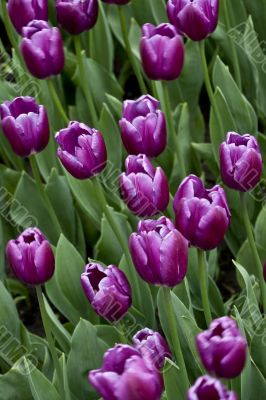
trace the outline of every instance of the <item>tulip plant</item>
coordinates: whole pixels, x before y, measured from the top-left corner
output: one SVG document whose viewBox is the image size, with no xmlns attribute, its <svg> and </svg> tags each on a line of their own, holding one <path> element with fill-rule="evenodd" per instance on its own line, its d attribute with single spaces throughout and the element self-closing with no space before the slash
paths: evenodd
<svg viewBox="0 0 266 400">
<path fill-rule="evenodd" d="M 264 400 L 266 392 L 266 239 L 265 185 L 266 171 L 266 64 L 265 45 L 266 1 L 227 0 L 0 0 L 0 194 L 0 258 L 0 400 Z"/>
</svg>

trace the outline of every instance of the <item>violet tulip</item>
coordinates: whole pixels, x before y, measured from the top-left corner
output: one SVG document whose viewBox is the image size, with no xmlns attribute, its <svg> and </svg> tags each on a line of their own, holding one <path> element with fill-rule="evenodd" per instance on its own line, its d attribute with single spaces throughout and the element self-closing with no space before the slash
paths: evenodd
<svg viewBox="0 0 266 400">
<path fill-rule="evenodd" d="M 129 246 L 133 261 L 139 275 L 146 281 L 155 285 L 164 285 L 169 287 L 173 287 L 182 282 L 187 272 L 188 260 L 188 244 L 186 240 L 175 227 L 171 220 L 165 217 L 161 217 L 157 220 L 150 220 L 140 221 L 138 225 L 138 232 L 131 234 L 129 241 Z"/>
<path fill-rule="evenodd" d="M 160 369 L 164 366 L 165 358 L 171 358 L 171 353 L 169 347 L 167 343 L 160 333 L 152 331 L 151 329 L 145 328 L 136 333 L 133 338 L 132 341 L 134 345 L 141 353 L 143 357 L 149 359 L 156 369 Z"/>
<path fill-rule="evenodd" d="M 76 35 L 81 33 L 92 28 L 96 23 L 98 15 L 98 0 L 56 0 L 56 7 L 57 19 L 60 25 L 68 32 L 73 35 Z"/>
<path fill-rule="evenodd" d="M 86 265 L 84 273 L 81 276 L 81 284 L 85 294 L 96 313 L 106 319 L 112 322 L 119 321 L 126 314 L 132 303 L 131 290 L 129 283 L 123 271 L 113 265 L 111 265 L 105 269 L 100 265 L 95 263 L 91 263 Z"/>
<path fill-rule="evenodd" d="M 42 105 L 38 105 L 32 97 L 18 97 L 11 101 L 6 101 L 0 105 L 0 110 L 1 124 L 4 134 L 11 145 L 13 150 L 18 156 L 27 157 L 35 153 L 42 151 L 47 145 L 49 141 L 49 125 L 47 113 L 45 107 Z"/>
<path fill-rule="evenodd" d="M 225 193 L 223 189 L 219 184 L 210 189 L 206 189 L 200 179 L 194 175 L 190 175 L 184 179 L 178 189 L 174 199 L 174 208 L 176 219 L 176 227 L 192 245 L 204 250 L 211 250 L 218 246 L 223 239 L 226 232 L 229 226 L 230 220 L 230 213 L 228 207 Z"/>
<path fill-rule="evenodd" d="M 133 213 L 139 216 L 152 216 L 164 211 L 167 207 L 169 200 L 169 190 L 167 178 L 161 167 L 154 168 L 148 158 L 144 155 L 134 156 L 132 155 L 127 157 L 125 162 L 126 172 L 120 175 L 120 187 L 122 196 L 128 207 Z"/>
<path fill-rule="evenodd" d="M 101 369 L 91 371 L 89 374 L 89 380 L 92 386 L 100 393 L 101 397 L 105 400 L 160 400 L 163 389 L 163 383 L 160 373 L 156 370 L 143 358 L 138 350 L 128 345 L 118 345 L 110 349 L 105 353 Z"/>
<path fill-rule="evenodd" d="M 105 143 L 102 134 L 95 129 L 89 127 L 83 123 L 73 121 L 69 123 L 67 128 L 61 130 L 56 134 L 55 138 L 60 147 L 58 148 L 57 153 L 60 160 L 69 173 L 78 179 L 85 179 L 90 178 L 99 173 L 105 168 L 107 160 L 107 155 Z"/>
<path fill-rule="evenodd" d="M 258 143 L 255 137 L 248 134 L 241 135 L 234 132 L 229 132 L 227 135 L 226 141 L 221 144 L 220 149 L 220 166 L 222 179 L 227 186 L 233 189 L 244 192 L 251 190 L 259 183 L 262 172 L 262 158 Z"/>
<path fill-rule="evenodd" d="M 206 375 L 198 378 L 194 385 L 189 389 L 188 393 L 187 400 L 237 400 L 237 396 L 234 392 L 230 391 L 218 380 L 212 377 Z"/>
<path fill-rule="evenodd" d="M 48 21 L 48 0 L 8 0 L 7 7 L 9 16 L 15 28 L 19 34 L 22 34 L 22 28 L 26 26 L 30 22 L 33 20 L 41 20 Z"/>
<path fill-rule="evenodd" d="M 246 359 L 246 352 L 247 344 L 246 340 L 242 335 L 236 323 L 232 318 L 225 316 L 212 321 L 208 330 L 204 331 L 197 335 L 196 340 L 197 347 L 202 361 L 205 368 L 208 372 L 220 378 L 232 379 L 238 376 L 242 371 L 245 365 Z"/>
<path fill-rule="evenodd" d="M 55 265 L 53 251 L 47 239 L 38 228 L 28 228 L 14 240 L 9 241 L 6 248 L 6 255 L 11 268 L 16 277 L 23 282 L 30 285 L 39 285 L 43 284 L 51 278 L 54 272 Z"/>
<path fill-rule="evenodd" d="M 219 7 L 219 0 L 168 0 L 167 7 L 168 18 L 172 24 L 174 24 L 177 30 L 191 39 L 195 41 L 200 41 L 204 39 L 216 29 L 218 21 Z"/>
<path fill-rule="evenodd" d="M 166 123 L 164 113 L 159 108 L 160 104 L 158 100 L 149 95 L 145 95 L 136 100 L 128 100 L 123 103 L 123 113 L 122 118 L 119 123 L 121 131 L 122 140 L 125 147 L 129 154 L 144 154 L 150 157 L 155 157 L 162 153 L 166 146 L 167 138 Z"/>
<path fill-rule="evenodd" d="M 58 28 L 52 27 L 45 21 L 37 20 L 33 20 L 22 30 L 23 38 L 20 47 L 24 60 L 28 69 L 33 76 L 39 79 L 44 79 L 60 73 L 64 66 L 64 52 L 61 34 Z"/>
<path fill-rule="evenodd" d="M 148 23 L 143 25 L 142 30 L 142 37 L 140 45 L 140 50 L 143 67 L 146 74 L 151 80 L 165 80 L 167 81 L 177 79 L 181 72 L 184 64 L 184 48 L 182 36 L 180 36 L 173 25 L 166 23 L 156 26 Z"/>
</svg>

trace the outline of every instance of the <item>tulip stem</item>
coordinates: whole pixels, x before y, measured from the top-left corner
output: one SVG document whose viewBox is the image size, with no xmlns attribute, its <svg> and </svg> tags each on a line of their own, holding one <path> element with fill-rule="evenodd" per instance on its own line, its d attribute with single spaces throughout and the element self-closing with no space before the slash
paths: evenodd
<svg viewBox="0 0 266 400">
<path fill-rule="evenodd" d="M 189 381 L 188 377 L 185 363 L 182 352 L 178 334 L 177 327 L 177 322 L 174 311 L 171 294 L 171 289 L 167 287 L 163 286 L 162 288 L 165 301 L 166 308 L 165 310 L 168 323 L 169 331 L 171 336 L 172 346 L 174 351 L 175 357 L 179 367 L 182 378 L 180 378 L 184 384 L 187 392 L 189 385 Z"/>
<path fill-rule="evenodd" d="M 74 41 L 76 54 L 80 76 L 80 86 L 82 89 L 86 99 L 91 116 L 93 125 L 95 127 L 97 127 L 98 119 L 97 113 L 93 100 L 91 93 L 90 87 L 88 85 L 88 78 L 86 75 L 85 65 L 86 59 L 84 59 L 85 57 L 85 51 L 83 55 L 83 53 L 81 45 L 80 36 L 75 34 Z"/>
<path fill-rule="evenodd" d="M 250 248 L 252 252 L 254 260 L 254 264 L 256 268 L 257 278 L 259 279 L 259 283 L 261 292 L 263 308 L 264 314 L 266 314 L 266 286 L 263 275 L 263 268 L 259 254 L 257 249 L 254 235 L 253 228 L 250 221 L 248 211 L 246 200 L 245 193 L 241 192 L 239 192 L 240 200 L 242 208 L 243 216 L 244 223 Z"/>
<path fill-rule="evenodd" d="M 135 269 L 129 250 L 128 244 L 128 240 L 125 236 L 123 232 L 121 232 L 120 228 L 108 206 L 106 200 L 103 190 L 96 177 L 93 181 L 96 195 L 99 203 L 106 218 L 109 224 L 121 247 L 125 257 L 129 270 L 131 284 L 133 284 L 136 291 L 137 303 L 139 308 L 141 305 L 141 297 L 137 277 L 134 273 Z"/>
<path fill-rule="evenodd" d="M 203 250 L 199 249 L 197 249 L 198 255 L 198 264 L 200 279 L 200 286 L 202 302 L 206 323 L 208 327 L 212 321 L 212 317 L 208 297 L 207 273 L 207 271 L 205 261 L 205 254 Z"/>
<path fill-rule="evenodd" d="M 39 191 L 43 199 L 50 214 L 53 224 L 58 236 L 59 237 L 61 233 L 61 227 L 55 212 L 49 198 L 47 193 L 44 188 L 39 171 L 35 156 L 30 156 L 29 159 L 32 171 L 32 173 Z"/>
<path fill-rule="evenodd" d="M 48 79 L 46 80 L 49 90 L 50 94 L 55 105 L 59 113 L 64 121 L 64 123 L 68 124 L 69 123 L 69 119 L 66 113 L 65 112 L 61 102 L 58 96 L 53 83 L 52 79 Z"/>
<path fill-rule="evenodd" d="M 234 43 L 232 37 L 228 33 L 228 38 L 231 50 L 232 55 L 232 59 L 234 71 L 236 82 L 240 90 L 242 90 L 241 74 L 239 64 L 238 57 L 235 44 Z M 226 27 L 227 31 L 229 31 L 231 26 L 229 12 L 229 7 L 228 0 L 224 0 L 223 5 L 224 3 L 224 11 Z"/>
<path fill-rule="evenodd" d="M 127 25 L 123 9 L 124 6 L 118 6 L 118 10 L 120 22 L 121 30 L 127 54 L 132 67 L 138 81 L 140 89 L 143 95 L 147 93 L 147 89 L 140 69 L 138 64 L 134 57 L 130 43 L 128 35 Z"/>
<path fill-rule="evenodd" d="M 162 82 L 162 89 L 163 97 L 164 109 L 167 122 L 168 130 L 170 135 L 170 139 L 169 142 L 170 148 L 174 148 L 176 151 L 177 158 L 179 163 L 181 178 L 185 178 L 186 174 L 186 170 L 183 158 L 181 152 L 179 144 L 177 138 L 177 134 L 172 114 L 171 107 L 168 90 L 167 83 L 168 82 Z"/>
<path fill-rule="evenodd" d="M 224 134 L 223 128 L 223 124 L 221 118 L 215 99 L 214 93 L 212 87 L 210 78 L 209 73 L 208 66 L 206 58 L 205 45 L 205 41 L 203 40 L 199 42 L 199 46 L 200 52 L 203 71 L 204 77 L 205 85 L 210 102 L 214 112 L 215 117 L 218 123 L 220 129 L 223 134 Z"/>
<path fill-rule="evenodd" d="M 65 398 L 64 394 L 64 390 L 63 377 L 57 354 L 57 351 L 55 345 L 50 327 L 49 317 L 48 316 L 46 310 L 41 286 L 37 286 L 36 289 L 37 296 L 41 315 L 42 320 L 45 333 L 51 355 L 53 360 L 54 366 L 59 384 L 60 392 L 62 397 L 60 398 L 64 399 Z"/>
</svg>

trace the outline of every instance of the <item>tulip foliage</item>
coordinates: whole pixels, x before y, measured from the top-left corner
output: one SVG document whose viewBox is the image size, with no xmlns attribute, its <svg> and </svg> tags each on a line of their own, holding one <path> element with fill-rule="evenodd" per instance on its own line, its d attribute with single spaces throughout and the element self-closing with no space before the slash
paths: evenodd
<svg viewBox="0 0 266 400">
<path fill-rule="evenodd" d="M 266 64 L 265 45 L 266 1 L 233 0 L 1 0 L 0 7 L 0 279 L 0 400 L 245 400 L 264 399 L 266 391 L 266 237 L 265 189 L 266 169 Z"/>
</svg>

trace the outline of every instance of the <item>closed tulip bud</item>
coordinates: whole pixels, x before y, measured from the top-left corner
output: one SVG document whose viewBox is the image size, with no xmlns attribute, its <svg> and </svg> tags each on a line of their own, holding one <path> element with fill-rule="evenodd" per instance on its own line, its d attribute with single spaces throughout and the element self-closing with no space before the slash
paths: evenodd
<svg viewBox="0 0 266 400">
<path fill-rule="evenodd" d="M 143 25 L 142 30 L 142 37 L 140 45 L 140 50 L 143 67 L 146 74 L 151 80 L 164 80 L 169 81 L 178 78 L 182 70 L 184 63 L 184 50 L 183 39 L 177 32 L 173 25 L 166 23 L 156 26 L 148 23 Z"/>
<path fill-rule="evenodd" d="M 160 400 L 163 389 L 163 383 L 160 373 L 153 368 L 141 355 L 137 349 L 127 345 L 117 345 L 106 352 L 104 356 L 102 367 L 98 370 L 94 370 L 89 373 L 89 380 L 92 386 L 100 393 L 101 397 L 105 400 Z"/>
<path fill-rule="evenodd" d="M 34 20 L 22 29 L 23 37 L 20 47 L 23 57 L 28 69 L 33 76 L 39 79 L 44 79 L 60 73 L 64 66 L 64 52 L 61 34 L 58 28 L 54 27 L 50 27 L 46 21 Z"/>
<path fill-rule="evenodd" d="M 135 334 L 132 341 L 134 345 L 141 353 L 143 357 L 149 359 L 156 369 L 160 369 L 164 366 L 165 358 L 171 358 L 171 353 L 168 345 L 164 338 L 157 332 L 155 332 L 147 328 L 144 328 Z"/>
<path fill-rule="evenodd" d="M 210 189 L 206 189 L 200 179 L 196 175 L 191 175 L 183 180 L 174 198 L 174 208 L 176 219 L 176 227 L 192 245 L 204 250 L 211 250 L 218 246 L 223 239 L 226 232 L 229 226 L 230 220 L 230 212 L 228 208 L 225 192 L 221 186 L 217 185 Z"/>
<path fill-rule="evenodd" d="M 140 155 L 136 156 L 128 156 L 125 163 L 127 172 L 120 175 L 120 188 L 122 196 L 128 207 L 133 213 L 139 216 L 152 216 L 164 211 L 167 207 L 169 200 L 169 190 L 167 178 L 161 167 L 154 168 L 148 158 L 144 155 Z"/>
<path fill-rule="evenodd" d="M 189 389 L 188 393 L 187 400 L 237 400 L 237 396 L 234 392 L 230 391 L 218 380 L 212 377 L 206 375 L 199 378 L 198 379 L 193 386 Z"/>
<path fill-rule="evenodd" d="M 130 2 L 130 0 L 101 0 L 104 2 L 108 4 L 124 5 Z"/>
<path fill-rule="evenodd" d="M 48 241 L 38 228 L 28 228 L 15 240 L 10 240 L 7 245 L 6 250 L 7 259 L 13 272 L 18 279 L 27 284 L 32 285 L 39 285 L 43 284 L 51 278 L 54 272 L 55 265 L 53 251 Z"/>
<path fill-rule="evenodd" d="M 26 26 L 30 22 L 33 20 L 41 20 L 48 21 L 48 0 L 8 0 L 8 6 L 7 4 L 8 12 L 9 16 L 15 28 L 19 34 L 22 34 L 22 28 Z"/>
<path fill-rule="evenodd" d="M 11 102 L 5 101 L 0 107 L 1 124 L 4 134 L 11 145 L 13 150 L 18 156 L 27 157 L 35 153 L 42 151 L 47 145 L 49 141 L 49 126 L 47 114 L 45 107 L 42 105 L 38 105 L 32 97 L 18 97 Z"/>
<path fill-rule="evenodd" d="M 229 132 L 227 135 L 226 141 L 221 144 L 220 149 L 220 166 L 222 179 L 227 186 L 233 189 L 244 192 L 251 190 L 259 183 L 262 172 L 262 158 L 257 140 L 252 136 L 248 134 L 240 135 L 234 132 Z"/>
<path fill-rule="evenodd" d="M 98 15 L 98 0 L 56 0 L 56 5 L 57 19 L 61 26 L 68 32 L 73 35 L 76 35 L 81 33 L 92 28 L 96 23 Z"/>
<path fill-rule="evenodd" d="M 185 34 L 189 39 L 196 41 L 200 41 L 204 39 L 216 29 L 218 21 L 219 7 L 219 0 L 168 0 L 167 9 L 168 17 L 171 23 L 175 25 L 176 29 L 181 33 Z"/>
<path fill-rule="evenodd" d="M 160 103 L 156 99 L 149 95 L 141 96 L 137 101 L 129 100 L 125 101 L 123 105 L 123 113 L 122 118 L 119 123 L 121 131 L 122 140 L 125 147 L 129 154 L 144 154 L 150 157 L 155 157 L 162 153 L 166 146 L 167 138 L 166 123 L 164 113 L 159 109 Z"/>
<path fill-rule="evenodd" d="M 236 322 L 229 317 L 225 316 L 212 321 L 209 329 L 197 335 L 196 340 L 197 347 L 203 364 L 205 368 L 208 372 L 221 378 L 232 379 L 238 376 L 242 371 L 245 365 L 246 359 L 246 353 L 247 343 L 237 326 Z"/>
<path fill-rule="evenodd" d="M 56 134 L 55 138 L 60 147 L 58 148 L 57 153 L 58 156 L 63 165 L 71 175 L 78 179 L 87 179 L 92 177 L 101 172 L 105 168 L 107 160 L 107 155 L 105 143 L 103 137 L 100 132 L 95 129 L 89 127 L 83 123 L 73 121 L 69 123 L 67 128 L 61 130 Z"/>
<path fill-rule="evenodd" d="M 129 241 L 129 246 L 133 261 L 140 276 L 146 281 L 155 285 L 164 285 L 170 287 L 174 287 L 183 280 L 187 272 L 188 260 L 188 244 L 185 238 L 175 228 L 174 224 L 167 217 L 162 217 L 157 220 L 152 220 L 140 221 L 138 227 L 138 232 L 131 234 Z"/>
<path fill-rule="evenodd" d="M 131 289 L 128 281 L 124 273 L 120 269 L 113 265 L 111 265 L 105 269 L 100 265 L 95 263 L 91 263 L 85 266 L 85 271 L 81 276 L 81 284 L 85 294 L 96 313 L 111 322 L 119 321 L 127 312 L 130 307 L 132 302 Z"/>
</svg>

